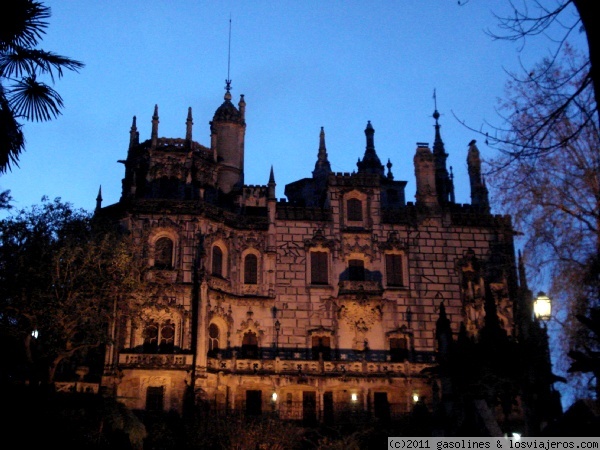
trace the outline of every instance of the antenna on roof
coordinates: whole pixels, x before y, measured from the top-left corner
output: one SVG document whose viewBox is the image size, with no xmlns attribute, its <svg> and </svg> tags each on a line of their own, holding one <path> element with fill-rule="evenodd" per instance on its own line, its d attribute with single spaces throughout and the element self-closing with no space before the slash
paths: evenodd
<svg viewBox="0 0 600 450">
<path fill-rule="evenodd" d="M 229 28 L 229 32 L 228 53 L 228 59 L 227 76 L 225 89 L 229 92 L 231 88 L 230 69 L 230 64 L 231 44 L 231 14 L 230 12 Z"/>
</svg>

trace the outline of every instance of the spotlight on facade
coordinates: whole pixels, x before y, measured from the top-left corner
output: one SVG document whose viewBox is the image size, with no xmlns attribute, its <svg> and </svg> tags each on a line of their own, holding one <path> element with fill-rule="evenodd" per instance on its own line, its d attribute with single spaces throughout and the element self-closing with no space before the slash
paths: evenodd
<svg viewBox="0 0 600 450">
<path fill-rule="evenodd" d="M 419 396 L 416 392 L 415 394 L 413 394 L 412 398 L 414 403 L 417 403 L 419 400 Z"/>
<path fill-rule="evenodd" d="M 357 402 L 358 400 L 358 395 L 356 393 L 352 393 L 351 396 L 352 403 L 353 402 Z"/>
<path fill-rule="evenodd" d="M 276 402 L 278 397 L 277 393 L 275 392 L 273 392 L 271 398 L 273 402 Z"/>
<path fill-rule="evenodd" d="M 38 331 L 39 330 L 34 330 L 31 332 L 31 336 L 35 339 L 37 339 L 39 334 Z"/>
<path fill-rule="evenodd" d="M 533 305 L 533 309 L 535 317 L 540 320 L 545 321 L 549 320 L 551 317 L 551 300 L 545 293 L 540 291 L 534 301 Z"/>
</svg>

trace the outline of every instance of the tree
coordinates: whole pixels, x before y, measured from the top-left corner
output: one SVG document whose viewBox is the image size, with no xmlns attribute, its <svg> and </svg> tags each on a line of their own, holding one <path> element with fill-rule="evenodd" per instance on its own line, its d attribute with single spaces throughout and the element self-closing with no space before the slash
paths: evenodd
<svg viewBox="0 0 600 450">
<path fill-rule="evenodd" d="M 11 169 L 11 164 L 18 165 L 18 159 L 25 146 L 25 139 L 20 120 L 33 121 L 49 121 L 58 116 L 63 105 L 62 97 L 52 87 L 40 80 L 40 76 L 48 75 L 52 82 L 63 76 L 63 69 L 77 71 L 85 65 L 76 60 L 36 48 L 40 41 L 48 25 L 47 19 L 51 16 L 50 8 L 37 1 L 31 0 L 16 0 L 11 2 L 11 7 L 5 9 L 0 17 L 0 174 Z"/>
<path fill-rule="evenodd" d="M 554 46 L 543 68 L 539 66 L 533 70 L 522 64 L 522 73 L 509 73 L 512 82 L 530 86 L 537 83 L 537 90 L 545 90 L 553 102 L 547 104 L 543 114 L 539 114 L 535 121 L 522 125 L 515 124 L 510 114 L 499 115 L 505 126 L 486 123 L 488 130 L 466 127 L 484 136 L 488 145 L 511 155 L 513 159 L 533 156 L 559 149 L 570 140 L 577 140 L 589 121 L 594 121 L 596 127 L 600 127 L 600 119 L 597 108 L 600 91 L 600 56 L 599 52 L 595 10 L 593 10 L 593 0 L 559 0 L 555 1 L 531 0 L 519 2 L 508 0 L 513 13 L 509 16 L 495 15 L 499 31 L 487 31 L 493 39 L 520 42 L 525 46 L 526 39 L 547 34 L 549 43 Z M 553 97 L 551 93 L 556 84 L 548 82 L 554 70 L 560 70 L 561 54 L 575 34 L 580 32 L 585 34 L 588 48 L 588 55 L 578 61 L 578 65 L 568 74 L 571 79 L 564 79 L 560 97 Z M 590 101 L 589 91 L 592 93 L 591 102 L 586 119 L 570 129 L 569 133 L 562 136 L 560 141 L 547 139 L 547 135 L 562 122 L 566 113 L 584 101 Z M 464 4 L 469 2 L 460 0 L 458 4 Z"/>
<path fill-rule="evenodd" d="M 573 346 L 585 339 L 575 318 L 577 314 L 584 314 L 588 307 L 599 304 L 600 297 L 590 294 L 590 270 L 600 254 L 600 153 L 598 147 L 600 136 L 597 121 L 589 118 L 597 115 L 593 89 L 581 67 L 586 58 L 566 44 L 560 58 L 546 58 L 535 67 L 529 80 L 508 80 L 505 97 L 500 110 L 505 111 L 509 126 L 503 139 L 504 145 L 498 156 L 487 161 L 488 182 L 491 188 L 493 201 L 505 212 L 512 215 L 516 229 L 523 233 L 524 259 L 529 267 L 550 277 L 552 297 L 562 306 L 563 330 L 567 335 L 561 342 L 563 355 Z M 542 133 L 534 137 L 540 151 L 533 151 L 533 137 L 529 130 L 536 129 L 539 123 L 558 109 L 555 122 Z M 578 94 L 574 101 L 566 102 L 576 90 Z M 569 362 L 563 358 L 561 366 Z M 523 151 L 530 145 L 532 151 Z"/>
<path fill-rule="evenodd" d="M 50 384 L 60 363 L 76 360 L 92 349 L 108 342 L 107 326 L 113 318 L 116 308 L 135 308 L 135 298 L 143 298 L 145 266 L 139 250 L 130 237 L 112 224 L 103 222 L 83 210 L 77 210 L 58 198 L 51 202 L 45 199 L 42 205 L 19 211 L 17 215 L 0 221 L 0 330 L 4 338 L 21 344 L 31 379 Z"/>
</svg>

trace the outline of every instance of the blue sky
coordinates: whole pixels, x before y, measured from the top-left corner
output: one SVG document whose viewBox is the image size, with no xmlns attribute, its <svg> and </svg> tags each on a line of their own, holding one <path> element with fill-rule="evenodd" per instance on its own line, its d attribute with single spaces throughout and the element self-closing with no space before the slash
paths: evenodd
<svg viewBox="0 0 600 450">
<path fill-rule="evenodd" d="M 119 201 L 124 167 L 116 161 L 126 158 L 132 117 L 136 116 L 141 141 L 149 139 L 154 105 L 159 106 L 159 137 L 184 137 L 188 106 L 193 108 L 193 139 L 208 147 L 210 143 L 209 121 L 223 100 L 225 79 L 231 77 L 235 105 L 243 93 L 246 101 L 245 184 L 266 184 L 273 165 L 277 196 L 283 198 L 285 184 L 310 176 L 316 161 L 321 125 L 325 130 L 328 155 L 333 171 L 352 172 L 365 150 L 364 128 L 370 119 L 375 130 L 375 149 L 384 164 L 390 159 L 395 180 L 407 180 L 406 201 L 414 201 L 415 188 L 413 158 L 417 142 L 434 142 L 433 93 L 436 89 L 442 136 L 455 177 L 456 202 L 471 203 L 466 168 L 467 143 L 476 138 L 484 159 L 494 155 L 482 138 L 459 122 L 479 130 L 487 122 L 500 123 L 496 110 L 508 78 L 506 71 L 518 71 L 521 63 L 537 62 L 549 53 L 552 43 L 544 36 L 528 39 L 525 44 L 492 39 L 484 30 L 498 28 L 494 14 L 509 15 L 508 0 L 472 0 L 460 7 L 456 0 L 292 0 L 194 0 L 161 1 L 149 0 L 50 0 L 42 2 L 52 8 L 49 26 L 40 47 L 84 62 L 87 66 L 79 73 L 69 72 L 53 86 L 64 98 L 63 115 L 49 123 L 25 123 L 26 148 L 17 167 L 0 177 L 0 190 L 10 189 L 17 209 L 40 203 L 42 197 L 61 198 L 79 208 L 93 211 L 98 190 L 102 186 L 103 207 Z M 9 213 L 0 211 L 0 219 Z"/>
</svg>

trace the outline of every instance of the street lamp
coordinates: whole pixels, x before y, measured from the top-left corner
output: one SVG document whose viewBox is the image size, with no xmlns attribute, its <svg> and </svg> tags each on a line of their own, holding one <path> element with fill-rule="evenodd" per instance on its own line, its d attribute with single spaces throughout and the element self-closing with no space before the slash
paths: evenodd
<svg viewBox="0 0 600 450">
<path fill-rule="evenodd" d="M 274 324 L 275 333 L 275 343 L 276 355 L 278 355 L 278 342 L 279 334 L 281 326 L 280 322 L 277 319 Z"/>
<path fill-rule="evenodd" d="M 545 293 L 540 291 L 537 296 L 533 303 L 533 307 L 534 315 L 537 319 L 544 321 L 548 321 L 551 317 L 551 300 Z"/>
</svg>

